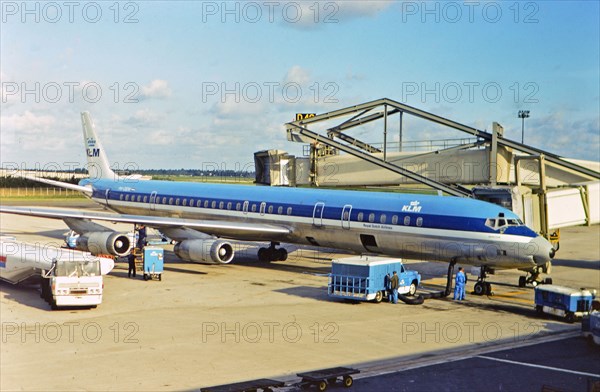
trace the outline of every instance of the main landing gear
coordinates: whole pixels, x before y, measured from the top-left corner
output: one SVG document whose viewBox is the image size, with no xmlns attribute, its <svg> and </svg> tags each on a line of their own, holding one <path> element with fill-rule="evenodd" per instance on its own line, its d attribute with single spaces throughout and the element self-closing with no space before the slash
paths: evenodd
<svg viewBox="0 0 600 392">
<path fill-rule="evenodd" d="M 480 267 L 480 273 L 477 281 L 474 286 L 474 295 L 493 295 L 492 289 L 492 285 L 485 281 L 488 273 L 492 273 L 494 271 L 485 266 Z"/>
<path fill-rule="evenodd" d="M 282 261 L 287 260 L 288 254 L 287 250 L 284 248 L 276 248 L 277 245 L 279 245 L 279 242 L 272 242 L 268 248 L 262 247 L 258 250 L 258 257 L 259 261 L 263 262 Z"/>
</svg>

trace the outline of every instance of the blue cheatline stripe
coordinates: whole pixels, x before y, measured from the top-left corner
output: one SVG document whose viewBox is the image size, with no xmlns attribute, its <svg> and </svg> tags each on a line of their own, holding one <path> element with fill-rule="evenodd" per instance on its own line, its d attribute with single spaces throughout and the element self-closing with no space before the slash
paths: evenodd
<svg viewBox="0 0 600 392">
<path fill-rule="evenodd" d="M 122 181 L 99 180 L 92 182 L 94 187 L 93 198 L 106 199 L 106 190 L 109 189 L 108 199 L 125 203 L 129 201 L 149 204 L 154 191 L 158 195 L 155 204 L 173 207 L 200 208 L 208 210 L 223 210 L 236 211 L 239 203 L 241 209 L 245 201 L 249 203 L 248 213 L 260 213 L 261 203 L 265 203 L 265 215 L 287 215 L 312 219 L 316 203 L 323 202 L 325 207 L 322 216 L 323 220 L 341 220 L 344 205 L 352 205 L 350 220 L 354 223 L 367 223 L 382 224 L 382 215 L 386 215 L 384 224 L 389 225 L 420 227 L 434 229 L 498 233 L 485 225 L 485 219 L 496 217 L 501 213 L 511 220 L 519 217 L 511 211 L 490 203 L 465 198 L 393 193 L 295 188 L 269 187 L 243 185 L 186 183 L 163 181 Z M 535 237 L 538 235 L 525 226 L 511 226 L 506 229 L 505 234 Z M 81 180 L 80 185 L 90 184 L 90 180 Z M 404 220 L 407 216 L 410 220 L 406 226 Z M 201 200 L 201 207 L 197 205 L 197 200 Z M 189 200 L 193 200 L 193 206 L 189 205 Z M 393 224 L 392 219 L 397 219 L 397 223 Z M 287 212 L 291 206 L 291 215 Z M 187 205 L 183 206 L 184 199 Z"/>
</svg>

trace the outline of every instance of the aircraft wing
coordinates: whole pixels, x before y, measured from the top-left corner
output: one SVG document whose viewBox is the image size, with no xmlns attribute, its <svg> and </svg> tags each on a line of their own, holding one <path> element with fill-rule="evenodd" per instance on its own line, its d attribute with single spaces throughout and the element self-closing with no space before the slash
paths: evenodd
<svg viewBox="0 0 600 392">
<path fill-rule="evenodd" d="M 284 226 L 245 222 L 235 222 L 212 220 L 195 220 L 172 217 L 161 217 L 95 212 L 83 212 L 79 210 L 52 208 L 22 207 L 0 206 L 0 213 L 32 216 L 63 220 L 67 221 L 80 220 L 84 223 L 91 221 L 103 221 L 117 223 L 124 223 L 139 224 L 159 229 L 168 229 L 183 228 L 192 229 L 206 234 L 236 239 L 251 240 L 265 240 L 282 238 L 291 233 L 291 229 Z"/>
</svg>

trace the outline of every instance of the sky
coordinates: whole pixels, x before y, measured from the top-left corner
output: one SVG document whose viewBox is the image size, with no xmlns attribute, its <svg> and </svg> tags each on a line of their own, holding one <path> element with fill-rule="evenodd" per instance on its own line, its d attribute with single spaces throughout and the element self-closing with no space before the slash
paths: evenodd
<svg viewBox="0 0 600 392">
<path fill-rule="evenodd" d="M 253 152 L 275 148 L 302 156 L 302 144 L 287 142 L 284 123 L 295 120 L 295 113 L 322 113 L 385 97 L 488 132 L 495 121 L 503 125 L 506 138 L 521 141 L 522 123 L 517 111 L 530 110 L 530 117 L 525 120 L 525 143 L 570 158 L 600 161 L 600 6 L 598 1 L 479 1 L 376 1 L 191 1 L 1 2 L 0 61 L 1 96 L 0 131 L 0 167 L 67 169 L 86 165 L 79 112 L 89 111 L 111 162 L 115 168 L 142 169 L 253 169 Z M 462 133 L 405 115 L 402 140 L 411 141 L 467 137 Z M 382 142 L 382 123 L 347 132 L 368 142 Z"/>
</svg>

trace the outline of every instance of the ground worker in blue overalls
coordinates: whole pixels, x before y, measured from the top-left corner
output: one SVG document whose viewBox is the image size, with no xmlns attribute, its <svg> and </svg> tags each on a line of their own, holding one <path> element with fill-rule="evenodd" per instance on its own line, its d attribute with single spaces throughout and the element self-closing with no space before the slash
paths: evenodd
<svg viewBox="0 0 600 392">
<path fill-rule="evenodd" d="M 454 300 L 464 300 L 465 298 L 465 294 L 466 276 L 464 272 L 462 267 L 459 267 L 458 273 L 456 275 L 455 281 Z"/>
</svg>

